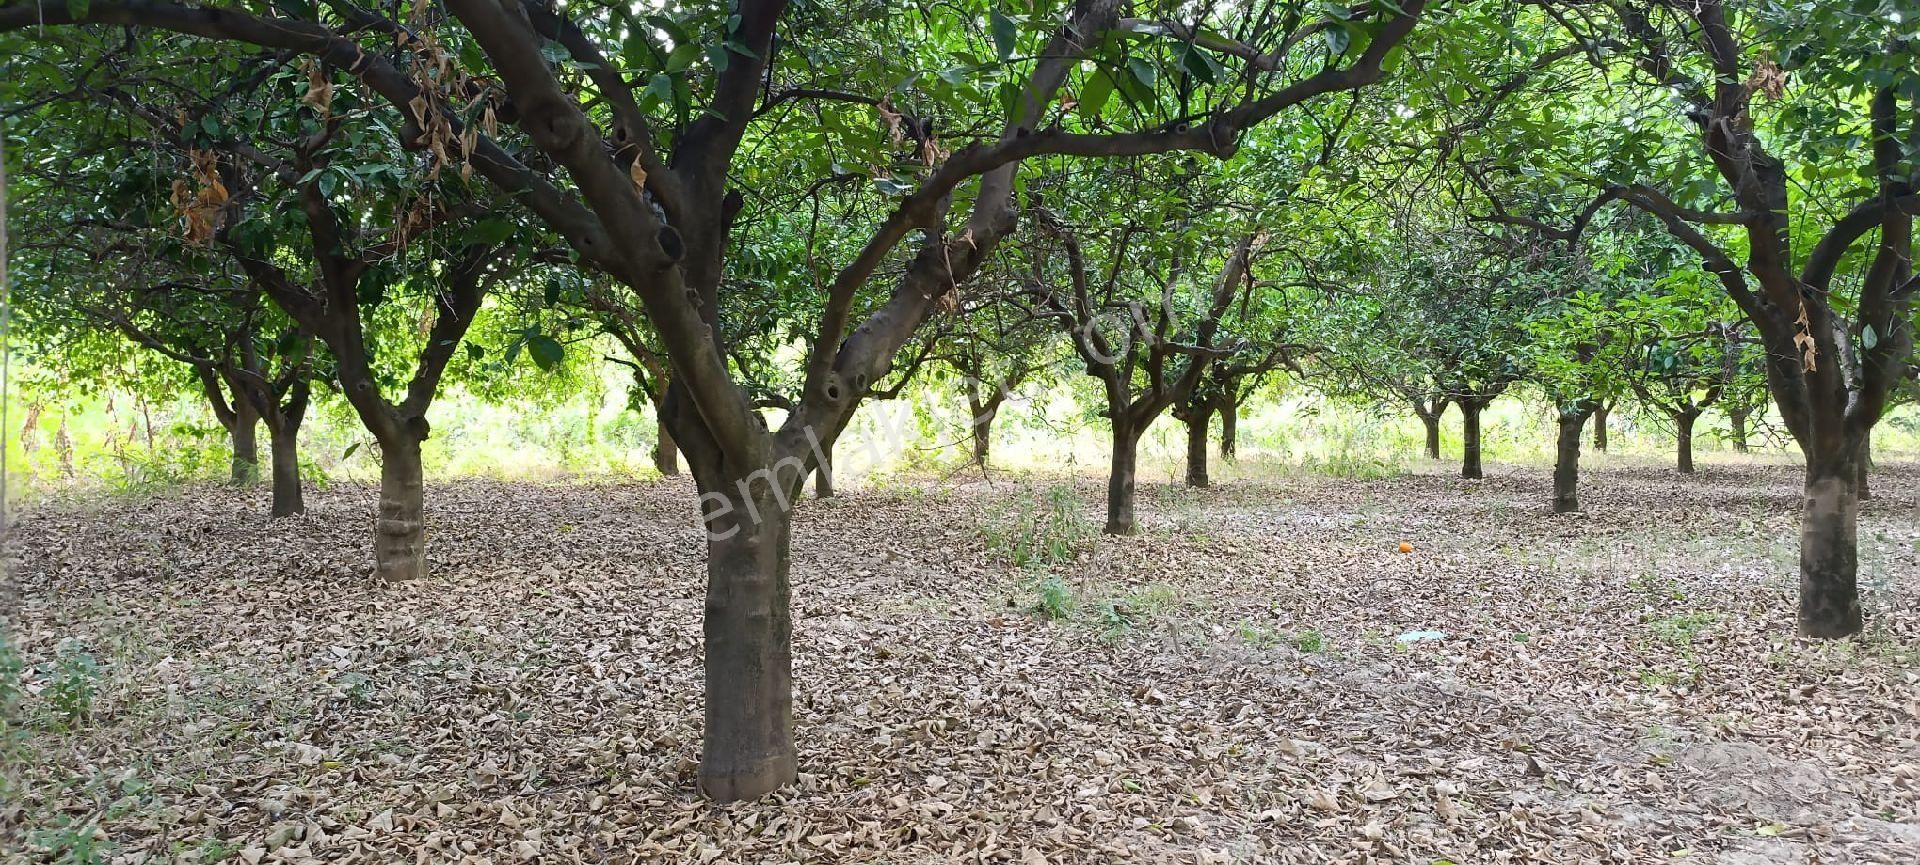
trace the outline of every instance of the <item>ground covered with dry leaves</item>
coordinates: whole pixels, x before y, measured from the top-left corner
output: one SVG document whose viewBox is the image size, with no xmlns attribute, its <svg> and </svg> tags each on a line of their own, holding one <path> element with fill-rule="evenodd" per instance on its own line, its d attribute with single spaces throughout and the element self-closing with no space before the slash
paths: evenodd
<svg viewBox="0 0 1920 865">
<path fill-rule="evenodd" d="M 11 708 L 0 810 L 0 861 L 147 862 L 1395 862 L 1920 862 L 1920 467 L 1886 466 L 1861 521 L 1868 638 L 1820 645 L 1791 638 L 1798 478 L 1792 466 L 1706 466 L 1696 478 L 1616 462 L 1586 473 L 1585 515 L 1550 515 L 1546 471 L 1512 466 L 1479 483 L 1433 471 L 1367 481 L 1243 467 L 1214 489 L 1143 488 L 1144 533 L 1132 538 L 1081 538 L 1069 512 L 1098 525 L 1099 479 L 971 475 L 887 484 L 804 506 L 794 542 L 800 783 L 761 802 L 717 807 L 698 799 L 700 544 L 688 481 L 538 485 L 463 480 L 429 488 L 431 580 L 384 586 L 369 579 L 372 489 L 342 484 L 310 495 L 306 518 L 267 522 L 263 494 L 212 487 L 151 500 L 42 505 L 19 521 L 10 553 Z"/>
</svg>

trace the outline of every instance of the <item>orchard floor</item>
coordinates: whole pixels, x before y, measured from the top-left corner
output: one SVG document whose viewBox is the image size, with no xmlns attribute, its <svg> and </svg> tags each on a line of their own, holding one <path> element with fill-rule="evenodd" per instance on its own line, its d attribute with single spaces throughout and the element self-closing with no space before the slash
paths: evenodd
<svg viewBox="0 0 1920 865">
<path fill-rule="evenodd" d="M 1099 479 L 967 475 L 890 484 L 803 506 L 793 545 L 800 782 L 758 803 L 714 807 L 695 796 L 692 773 L 699 743 L 701 569 L 690 482 L 537 484 L 461 481 L 429 486 L 433 578 L 399 586 L 369 580 L 372 489 L 346 484 L 311 493 L 307 517 L 267 522 L 264 493 L 208 488 L 157 498 L 39 506 L 16 524 L 7 628 L 27 671 L 8 734 L 0 809 L 0 861 L 111 862 L 1330 862 L 1915 863 L 1920 849 L 1920 465 L 1884 466 L 1860 525 L 1869 636 L 1830 644 L 1792 639 L 1798 470 L 1786 465 L 1708 465 L 1688 479 L 1659 467 L 1603 461 L 1586 472 L 1585 515 L 1552 516 L 1544 469 L 1496 465 L 1485 482 L 1462 482 L 1435 468 L 1360 481 L 1245 467 L 1211 490 L 1146 485 L 1141 535 L 1095 539 L 1054 583 L 1011 566 L 993 539 L 1026 507 L 1045 512 L 1052 484 L 1071 483 L 1097 525 Z M 89 714 L 66 722 L 56 710 L 91 682 Z M 1064 618 L 1032 612 L 1049 593 Z"/>
</svg>

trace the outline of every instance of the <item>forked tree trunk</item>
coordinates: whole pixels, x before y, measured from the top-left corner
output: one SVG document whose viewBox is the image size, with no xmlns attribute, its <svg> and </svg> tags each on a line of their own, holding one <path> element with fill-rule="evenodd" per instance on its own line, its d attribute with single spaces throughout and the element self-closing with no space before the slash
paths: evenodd
<svg viewBox="0 0 1920 865">
<path fill-rule="evenodd" d="M 1220 450 L 1222 458 L 1228 462 L 1235 462 L 1237 458 L 1237 428 L 1238 402 L 1230 396 L 1220 406 L 1221 421 Z"/>
<path fill-rule="evenodd" d="M 1595 410 L 1593 417 L 1593 447 L 1598 452 L 1606 452 L 1609 446 L 1608 437 L 1608 422 L 1611 411 L 1611 405 L 1605 404 Z"/>
<path fill-rule="evenodd" d="M 1730 440 L 1732 448 L 1736 453 L 1749 453 L 1748 429 L 1749 412 L 1744 410 L 1730 410 L 1727 412 L 1730 426 Z"/>
<path fill-rule="evenodd" d="M 1685 411 L 1672 416 L 1676 426 L 1677 448 L 1677 471 L 1688 475 L 1694 472 L 1693 457 L 1693 428 L 1699 413 L 1692 411 Z"/>
<path fill-rule="evenodd" d="M 270 515 L 275 518 L 290 516 L 304 512 L 304 503 L 298 463 L 297 426 L 291 426 L 278 431 L 270 431 L 271 478 L 272 482 L 272 501 Z"/>
<path fill-rule="evenodd" d="M 666 424 L 656 419 L 656 429 L 657 435 L 656 444 L 652 452 L 653 465 L 662 476 L 675 476 L 679 474 L 677 448 Z"/>
<path fill-rule="evenodd" d="M 423 467 L 419 439 L 406 439 L 381 444 L 382 467 L 380 499 L 375 531 L 376 575 L 389 582 L 413 580 L 425 576 Z"/>
<path fill-rule="evenodd" d="M 1849 459 L 1843 447 L 1840 454 L 1817 454 L 1809 452 L 1804 485 L 1805 495 L 1801 532 L 1800 563 L 1799 631 L 1804 636 L 1827 638 L 1845 637 L 1860 632 L 1864 623 L 1857 591 L 1857 528 L 1858 506 L 1855 487 L 1858 476 L 1857 460 Z"/>
<path fill-rule="evenodd" d="M 1184 420 L 1187 432 L 1186 469 L 1185 481 L 1189 487 L 1207 487 L 1210 483 L 1208 472 L 1208 433 L 1212 412 L 1210 407 L 1197 402 L 1189 410 Z"/>
<path fill-rule="evenodd" d="M 1476 400 L 1461 400 L 1460 407 L 1463 417 L 1463 456 L 1461 476 L 1466 479 L 1482 479 L 1481 413 L 1484 406 Z"/>
<path fill-rule="evenodd" d="M 1112 439 L 1111 469 L 1108 486 L 1108 503 L 1105 533 L 1115 535 L 1131 535 L 1136 529 L 1134 502 L 1135 493 L 1138 434 L 1116 423 Z"/>
<path fill-rule="evenodd" d="M 1558 513 L 1578 512 L 1578 481 L 1579 463 L 1584 425 L 1594 412 L 1590 410 L 1561 411 L 1558 421 L 1557 457 L 1554 472 L 1553 512 Z"/>
<path fill-rule="evenodd" d="M 755 799 L 796 779 L 797 761 L 792 728 L 791 616 L 789 579 L 791 515 L 785 493 L 773 486 L 784 480 L 776 475 L 770 483 L 738 483 L 714 488 L 702 483 L 708 542 L 708 583 L 704 614 L 705 727 L 698 776 L 702 790 L 717 802 Z"/>
<path fill-rule="evenodd" d="M 236 484 L 251 483 L 259 478 L 258 432 L 260 417 L 246 398 L 235 395 L 229 431 L 232 451 L 231 458 L 231 481 Z"/>
</svg>

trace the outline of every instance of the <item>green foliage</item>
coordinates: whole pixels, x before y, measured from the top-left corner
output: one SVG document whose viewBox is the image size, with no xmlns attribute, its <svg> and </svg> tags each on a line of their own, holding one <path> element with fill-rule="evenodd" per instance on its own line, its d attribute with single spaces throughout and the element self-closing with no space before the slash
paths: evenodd
<svg viewBox="0 0 1920 865">
<path fill-rule="evenodd" d="M 1047 568 L 1071 563 L 1098 532 L 1085 514 L 1085 506 L 1071 486 L 1055 483 L 1037 495 L 1031 488 L 1024 489 L 1004 514 L 984 521 L 979 530 L 990 552 L 1019 568 Z"/>
<path fill-rule="evenodd" d="M 47 669 L 47 683 L 41 695 L 57 723 L 69 727 L 77 725 L 90 715 L 98 688 L 99 666 L 94 656 L 70 641 L 60 647 Z"/>
<path fill-rule="evenodd" d="M 1050 574 L 1044 574 L 1033 578 L 1029 586 L 1034 595 L 1034 600 L 1029 610 L 1050 619 L 1061 620 L 1069 619 L 1079 604 L 1072 589 L 1060 577 Z"/>
</svg>

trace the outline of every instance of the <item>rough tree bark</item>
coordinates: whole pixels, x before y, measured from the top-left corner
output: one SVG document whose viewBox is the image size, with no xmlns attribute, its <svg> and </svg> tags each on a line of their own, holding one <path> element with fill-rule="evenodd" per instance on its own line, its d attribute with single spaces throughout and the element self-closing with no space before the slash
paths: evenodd
<svg viewBox="0 0 1920 865">
<path fill-rule="evenodd" d="M 1181 419 L 1186 426 L 1187 438 L 1185 483 L 1192 487 L 1208 487 L 1210 483 L 1208 472 L 1208 432 L 1214 408 L 1209 401 L 1196 400 L 1192 406 L 1183 413 Z"/>
<path fill-rule="evenodd" d="M 272 500 L 270 515 L 275 518 L 290 516 L 304 512 L 304 500 L 299 474 L 297 424 L 294 428 L 270 433 Z"/>
<path fill-rule="evenodd" d="M 1554 471 L 1553 512 L 1558 513 L 1576 512 L 1580 509 L 1578 498 L 1578 466 L 1584 427 L 1588 419 L 1597 413 L 1592 403 L 1584 401 L 1562 409 L 1558 413 L 1557 457 Z"/>
<path fill-rule="evenodd" d="M 704 614 L 705 729 L 699 772 L 700 787 L 718 801 L 751 800 L 791 782 L 797 775 L 797 755 L 793 744 L 790 585 L 791 509 L 777 473 L 758 484 L 751 477 L 732 477 L 717 464 L 693 472 L 700 485 L 708 535 L 708 582 Z"/>
<path fill-rule="evenodd" d="M 825 448 L 814 473 L 814 490 L 816 498 L 823 499 L 834 498 L 836 494 L 834 480 L 831 448 Z"/>
<path fill-rule="evenodd" d="M 1237 461 L 1237 423 L 1239 403 L 1235 397 L 1230 396 L 1221 402 L 1220 411 L 1220 452 L 1223 459 L 1230 463 Z"/>
<path fill-rule="evenodd" d="M 1693 453 L 1693 434 L 1695 423 L 1701 413 L 1696 410 L 1688 410 L 1672 415 L 1676 430 L 1677 472 L 1689 475 L 1694 472 Z"/>
<path fill-rule="evenodd" d="M 1743 409 L 1729 409 L 1727 412 L 1730 429 L 1729 439 L 1733 450 L 1737 453 L 1749 453 L 1748 430 L 1749 412 Z"/>
<path fill-rule="evenodd" d="M 232 446 L 231 469 L 231 481 L 236 484 L 246 484 L 254 482 L 259 476 L 258 438 L 259 416 L 244 399 L 235 399 L 233 409 L 229 418 L 225 420 Z"/>
<path fill-rule="evenodd" d="M 1871 429 L 1867 429 L 1861 436 L 1857 458 L 1857 478 L 1855 486 L 1856 497 L 1860 501 L 1866 501 L 1872 498 L 1870 483 L 1870 473 L 1873 466 Z"/>
<path fill-rule="evenodd" d="M 1611 401 L 1601 403 L 1593 414 L 1593 447 L 1595 451 L 1605 453 L 1608 449 L 1608 423 L 1613 405 Z"/>
<path fill-rule="evenodd" d="M 664 420 L 659 420 L 656 414 L 656 444 L 652 451 L 652 458 L 655 469 L 663 476 L 677 476 L 679 472 L 679 464 L 676 445 Z"/>
<path fill-rule="evenodd" d="M 1414 411 L 1422 422 L 1425 432 L 1425 452 L 1428 458 L 1434 460 L 1441 460 L 1441 431 L 1440 424 L 1450 402 L 1445 399 L 1438 399 L 1430 406 L 1419 400 L 1414 402 Z"/>
<path fill-rule="evenodd" d="M 1800 596 L 1798 616 L 1803 635 L 1835 639 L 1859 632 L 1864 624 L 1857 591 L 1857 481 L 1859 469 L 1853 454 L 1842 452 L 1810 455 L 1806 471 L 1800 555 Z"/>
<path fill-rule="evenodd" d="M 381 484 L 375 531 L 376 576 L 391 582 L 412 580 L 425 576 L 424 488 L 420 438 L 401 437 L 391 440 L 381 440 Z"/>
<path fill-rule="evenodd" d="M 1131 535 L 1136 531 L 1135 500 L 1137 465 L 1137 449 L 1140 431 L 1129 428 L 1124 422 L 1116 420 L 1113 431 L 1105 533 L 1113 535 Z"/>
<path fill-rule="evenodd" d="M 1463 453 L 1461 475 L 1464 479 L 1483 479 L 1482 458 L 1481 414 L 1485 406 L 1483 401 L 1476 399 L 1462 399 L 1457 401 L 1463 416 Z"/>
</svg>

